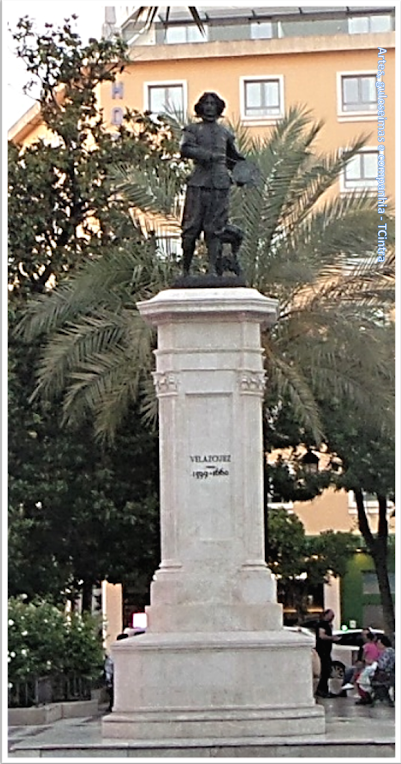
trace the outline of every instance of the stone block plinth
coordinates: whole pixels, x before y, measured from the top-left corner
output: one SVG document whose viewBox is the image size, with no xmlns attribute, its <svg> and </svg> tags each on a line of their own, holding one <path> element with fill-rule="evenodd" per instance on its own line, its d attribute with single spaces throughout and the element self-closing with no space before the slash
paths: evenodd
<svg viewBox="0 0 401 764">
<path fill-rule="evenodd" d="M 104 736 L 136 739 L 237 738 L 255 736 L 318 734 L 325 732 L 323 711 L 313 701 L 310 639 L 284 630 L 282 626 L 282 610 L 276 599 L 276 582 L 264 560 L 262 409 L 265 380 L 261 342 L 261 326 L 270 327 L 277 319 L 278 303 L 253 289 L 241 288 L 170 289 L 137 306 L 143 318 L 157 328 L 155 385 L 159 403 L 161 506 L 161 562 L 151 585 L 147 634 L 115 643 L 113 649 L 116 677 L 114 712 L 103 720 Z"/>
</svg>

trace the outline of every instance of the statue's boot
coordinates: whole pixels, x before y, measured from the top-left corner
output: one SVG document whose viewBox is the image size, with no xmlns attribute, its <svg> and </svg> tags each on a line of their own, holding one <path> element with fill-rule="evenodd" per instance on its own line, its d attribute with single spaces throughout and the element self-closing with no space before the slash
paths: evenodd
<svg viewBox="0 0 401 764">
<path fill-rule="evenodd" d="M 194 245 L 183 244 L 183 275 L 185 276 L 189 275 L 191 265 L 193 257 L 194 251 Z"/>
</svg>

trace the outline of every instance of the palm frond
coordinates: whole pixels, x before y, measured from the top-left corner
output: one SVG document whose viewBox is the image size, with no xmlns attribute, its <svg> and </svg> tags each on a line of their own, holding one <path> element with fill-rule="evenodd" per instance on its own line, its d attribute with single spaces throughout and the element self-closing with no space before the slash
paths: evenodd
<svg viewBox="0 0 401 764">
<path fill-rule="evenodd" d="M 166 162 L 163 173 L 156 174 L 152 168 L 140 170 L 125 164 L 114 166 L 110 171 L 110 177 L 115 194 L 124 196 L 125 200 L 133 207 L 145 213 L 149 213 L 158 220 L 166 220 L 173 225 L 179 225 L 175 212 L 175 204 L 177 195 L 182 191 L 182 187 L 177 178 L 177 174 L 171 164 Z"/>
<path fill-rule="evenodd" d="M 165 283 L 161 275 L 164 264 L 155 263 L 151 245 L 143 241 L 132 242 L 132 247 L 108 247 L 102 256 L 97 256 L 89 260 L 65 283 L 48 293 L 40 295 L 29 303 L 27 309 L 16 330 L 19 335 L 29 342 L 43 334 L 49 334 L 60 326 L 72 321 L 78 316 L 90 313 L 93 308 L 95 295 L 96 306 L 106 306 L 112 313 L 118 315 L 119 309 L 132 303 L 132 294 L 135 290 L 140 295 L 149 293 L 149 282 Z"/>
<path fill-rule="evenodd" d="M 124 344 L 109 344 L 100 352 L 86 352 L 84 359 L 80 364 L 76 364 L 70 376 L 70 382 L 63 403 L 63 421 L 73 423 L 88 415 L 94 419 L 95 434 L 102 440 L 112 438 L 127 413 L 130 403 L 138 398 L 142 381 L 150 372 L 152 357 L 151 350 L 154 343 L 154 333 L 139 316 L 135 327 L 131 323 L 128 329 Z"/>
<path fill-rule="evenodd" d="M 275 392 L 279 400 L 288 397 L 290 404 L 295 415 L 304 426 L 312 433 L 316 443 L 320 444 L 323 440 L 324 435 L 320 418 L 318 406 L 312 392 L 311 386 L 301 372 L 299 367 L 295 366 L 291 360 L 287 360 L 284 354 L 280 355 L 274 351 L 274 347 L 266 339 L 263 344 L 266 360 L 266 364 L 270 390 Z"/>
<path fill-rule="evenodd" d="M 64 328 L 52 336 L 51 342 L 47 343 L 38 366 L 37 374 L 39 382 L 33 394 L 32 399 L 42 394 L 46 397 L 57 396 L 66 386 L 74 369 L 80 368 L 88 357 L 99 356 L 109 347 L 122 346 L 127 333 L 126 315 L 104 310 L 99 310 L 93 315 L 83 316 L 78 323 L 66 324 Z"/>
</svg>

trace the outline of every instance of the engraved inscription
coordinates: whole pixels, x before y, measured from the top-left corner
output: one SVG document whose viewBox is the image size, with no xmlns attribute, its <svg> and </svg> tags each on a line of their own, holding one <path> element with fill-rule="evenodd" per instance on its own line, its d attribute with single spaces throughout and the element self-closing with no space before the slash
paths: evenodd
<svg viewBox="0 0 401 764">
<path fill-rule="evenodd" d="M 192 477 L 195 477 L 197 479 L 206 479 L 210 477 L 225 476 L 229 476 L 229 470 L 219 469 L 197 470 L 192 472 Z"/>
<path fill-rule="evenodd" d="M 225 465 L 231 462 L 231 454 L 214 454 L 202 455 L 196 454 L 194 455 L 190 455 L 190 460 L 192 464 L 197 466 L 199 468 L 192 470 L 192 477 L 193 477 L 199 480 L 205 480 L 211 477 L 220 477 L 229 475 L 229 470 L 224 467 L 217 466 L 217 463 L 224 463 Z"/>
<path fill-rule="evenodd" d="M 191 462 L 200 463 L 206 463 L 227 462 L 231 462 L 231 455 L 211 455 L 191 455 L 190 458 Z"/>
</svg>

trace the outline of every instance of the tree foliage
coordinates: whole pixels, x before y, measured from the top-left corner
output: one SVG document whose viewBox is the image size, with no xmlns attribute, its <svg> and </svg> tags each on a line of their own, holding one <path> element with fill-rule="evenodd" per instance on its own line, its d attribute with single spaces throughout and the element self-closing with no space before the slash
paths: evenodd
<svg viewBox="0 0 401 764">
<path fill-rule="evenodd" d="M 110 172 L 111 165 L 123 165 L 128 162 L 139 171 L 144 168 L 161 185 L 163 164 L 160 160 L 168 150 L 169 134 L 161 130 L 149 117 L 134 110 L 127 110 L 123 124 L 115 131 L 110 130 L 98 105 L 97 86 L 114 80 L 123 72 L 128 59 L 127 47 L 122 40 L 91 40 L 84 46 L 68 19 L 60 30 L 49 24 L 46 34 L 37 35 L 30 20 L 26 17 L 21 19 L 14 34 L 17 56 L 23 60 L 32 79 L 25 87 L 28 91 L 37 80 L 40 85 L 40 121 L 46 129 L 46 135 L 27 146 L 9 143 L 9 283 L 21 294 L 44 293 L 46 286 L 53 287 L 82 262 L 99 258 L 107 247 L 120 248 L 123 242 L 126 247 L 142 238 L 128 211 L 129 206 L 122 196 L 114 194 Z"/>
<path fill-rule="evenodd" d="M 121 245 L 148 246 L 137 223 L 130 217 L 126 202 L 113 196 L 108 176 L 110 164 L 125 160 L 157 168 L 163 147 L 156 127 L 146 116 L 131 112 L 114 137 L 108 130 L 96 101 L 97 84 L 113 80 L 122 70 L 127 54 L 123 43 L 92 40 L 84 47 L 67 20 L 60 31 L 49 25 L 45 35 L 35 35 L 28 19 L 21 20 L 14 35 L 19 56 L 25 61 L 32 78 L 40 79 L 40 114 L 48 135 L 27 146 L 9 144 L 9 265 L 10 283 L 9 330 L 9 594 L 51 595 L 55 603 L 84 591 L 84 606 L 90 607 L 92 585 L 104 577 L 114 582 L 123 580 L 133 585 L 143 606 L 147 602 L 149 583 L 159 557 L 157 435 L 145 431 L 132 400 L 115 448 L 104 449 L 94 440 L 92 423 L 82 414 L 73 429 L 66 429 L 61 422 L 60 397 L 46 401 L 32 400 L 42 337 L 25 344 L 14 330 L 32 296 L 41 294 L 45 302 L 57 285 L 67 284 L 72 274 L 82 262 L 93 263 L 100 260 L 106 250 L 121 251 Z M 105 280 L 101 287 L 109 294 L 110 284 Z M 120 304 L 118 299 L 112 309 L 116 313 Z M 117 279 L 121 268 L 116 262 Z"/>
<path fill-rule="evenodd" d="M 356 408 L 352 400 L 328 395 L 323 397 L 320 391 L 316 391 L 316 398 L 325 434 L 323 458 L 328 466 L 311 475 L 304 468 L 299 444 L 316 448 L 311 432 L 298 421 L 284 401 L 276 402 L 270 397 L 265 419 L 265 441 L 267 450 L 285 448 L 285 456 L 266 466 L 266 479 L 276 500 L 295 501 L 315 498 L 329 485 L 354 493 L 357 507 L 357 522 L 367 550 L 373 560 L 377 576 L 386 631 L 390 634 L 395 633 L 394 605 L 391 593 L 388 573 L 389 557 L 389 516 L 395 491 L 394 382 L 394 326 L 385 316 L 377 315 L 377 338 L 379 342 L 375 349 L 381 364 L 369 381 L 371 385 L 371 402 L 369 408 Z M 366 495 L 376 495 L 378 513 L 371 515 L 366 506 Z M 365 373 L 364 364 L 354 357 L 351 362 L 362 377 Z M 310 540 L 311 546 L 319 545 L 321 536 Z"/>
<path fill-rule="evenodd" d="M 278 578 L 279 596 L 284 597 L 284 591 L 294 605 L 300 623 L 307 613 L 307 598 L 310 588 L 329 581 L 330 577 L 343 576 L 346 570 L 347 563 L 357 546 L 357 540 L 352 534 L 329 531 L 323 532 L 317 537 L 307 537 L 303 524 L 295 514 L 290 514 L 284 507 L 268 507 L 268 549 L 267 562 L 272 571 Z"/>
<path fill-rule="evenodd" d="M 94 439 L 90 422 L 83 420 L 80 426 L 70 429 L 61 426 L 56 402 L 42 402 L 40 406 L 28 402 L 27 395 L 32 388 L 35 353 L 26 349 L 16 360 L 16 349 L 11 354 L 9 393 L 9 561 L 9 590 L 12 595 L 26 593 L 31 597 L 51 594 L 56 601 L 74 597 L 85 583 L 87 590 L 104 578 L 114 582 L 125 580 L 136 583 L 145 605 L 149 583 L 159 556 L 157 433 L 146 432 L 134 407 L 114 445 L 103 449 Z"/>
<path fill-rule="evenodd" d="M 390 636 L 395 632 L 395 615 L 388 574 L 389 546 L 389 516 L 391 509 L 389 502 L 395 499 L 395 489 L 394 366 L 393 360 L 394 346 L 394 329 L 390 324 L 387 328 L 387 340 L 386 344 L 388 352 L 387 364 L 382 369 L 382 394 L 387 402 L 387 409 L 379 426 L 367 411 L 362 414 L 354 411 L 348 401 L 330 400 L 321 402 L 322 415 L 324 419 L 328 446 L 332 456 L 333 483 L 339 488 L 354 492 L 357 508 L 358 527 L 374 563 L 380 592 L 386 630 Z M 366 498 L 368 494 L 376 496 L 379 513 L 372 518 L 367 511 Z"/>
</svg>

